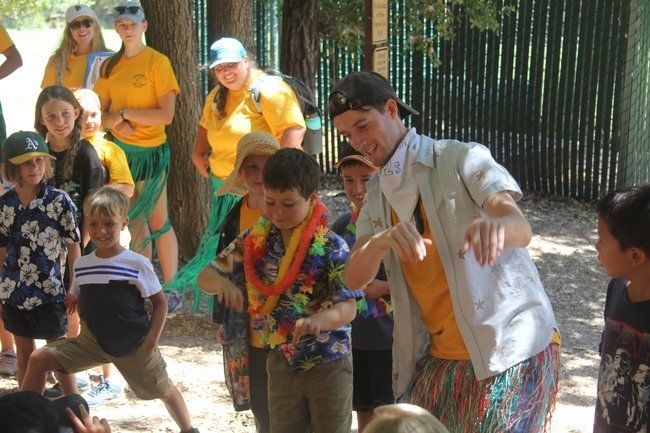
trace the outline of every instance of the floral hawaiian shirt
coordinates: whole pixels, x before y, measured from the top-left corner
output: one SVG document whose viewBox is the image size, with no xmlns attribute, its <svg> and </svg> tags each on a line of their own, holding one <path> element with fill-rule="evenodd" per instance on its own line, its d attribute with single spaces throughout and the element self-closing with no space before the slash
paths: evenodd
<svg viewBox="0 0 650 433">
<path fill-rule="evenodd" d="M 62 278 L 65 268 L 68 244 L 79 242 L 80 238 L 75 208 L 67 194 L 45 184 L 37 197 L 26 206 L 22 204 L 15 190 L 10 190 L 0 198 L 0 248 L 6 248 L 7 256 L 0 281 L 0 302 L 25 310 L 30 310 L 42 304 L 64 302 L 65 290 Z"/>
<path fill-rule="evenodd" d="M 307 371 L 319 364 L 325 364 L 346 356 L 351 352 L 350 324 L 346 324 L 335 330 L 323 331 L 316 337 L 312 335 L 305 335 L 296 347 L 291 342 L 296 320 L 328 309 L 334 304 L 351 298 L 358 299 L 363 293 L 350 291 L 346 288 L 342 275 L 343 267 L 349 255 L 349 250 L 344 240 L 333 232 L 326 228 L 316 232 L 310 248 L 291 291 L 281 296 L 275 309 L 267 316 L 250 315 L 253 331 L 261 334 L 267 349 L 282 350 L 293 369 L 300 371 Z M 280 231 L 275 227 L 270 230 L 267 241 L 266 256 L 262 266 L 257 266 L 258 275 L 265 284 L 273 283 L 277 275 L 279 264 L 285 252 L 285 248 Z M 243 279 L 243 266 L 236 262 L 242 259 L 241 247 L 248 232 L 245 232 L 219 255 L 213 266 L 241 288 Z"/>
</svg>

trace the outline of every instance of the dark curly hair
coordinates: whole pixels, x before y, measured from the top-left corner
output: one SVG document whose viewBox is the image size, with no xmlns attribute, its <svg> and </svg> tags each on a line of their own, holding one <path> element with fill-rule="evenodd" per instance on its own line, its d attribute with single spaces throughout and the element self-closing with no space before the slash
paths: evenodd
<svg viewBox="0 0 650 433">
<path fill-rule="evenodd" d="M 606 223 L 610 232 L 619 243 L 623 251 L 633 247 L 642 249 L 646 254 L 650 255 L 650 184 L 646 183 L 641 185 L 613 190 L 600 199 L 596 206 L 596 210 L 600 219 Z"/>
</svg>

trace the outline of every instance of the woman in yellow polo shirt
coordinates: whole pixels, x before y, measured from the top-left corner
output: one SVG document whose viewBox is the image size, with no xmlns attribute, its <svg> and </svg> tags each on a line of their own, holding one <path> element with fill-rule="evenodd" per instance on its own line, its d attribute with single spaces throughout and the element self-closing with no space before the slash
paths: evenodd
<svg viewBox="0 0 650 433">
<path fill-rule="evenodd" d="M 53 85 L 62 85 L 71 89 L 86 87 L 85 82 L 87 71 L 91 72 L 94 59 L 105 59 L 109 54 L 105 45 L 100 26 L 95 13 L 91 8 L 85 5 L 75 5 L 69 7 L 66 12 L 66 25 L 61 43 L 49 60 L 46 67 L 41 85 L 41 89 Z"/>
<path fill-rule="evenodd" d="M 152 254 L 152 241 L 156 240 L 157 250 L 164 281 L 170 281 L 177 272 L 178 248 L 176 235 L 168 215 L 166 186 L 170 164 L 170 149 L 164 127 L 172 122 L 175 111 L 175 102 L 179 87 L 170 62 L 166 56 L 143 44 L 142 37 L 147 28 L 144 11 L 138 2 L 124 1 L 115 8 L 115 28 L 122 41 L 121 49 L 103 64 L 101 74 L 93 89 L 100 98 L 103 113 L 102 125 L 110 130 L 113 142 L 122 148 L 126 154 L 130 170 L 136 185 L 129 215 L 133 249 L 150 258 Z"/>
<path fill-rule="evenodd" d="M 212 44 L 210 51 L 210 67 L 218 83 L 206 98 L 196 137 L 192 158 L 193 163 L 202 176 L 210 179 L 213 192 L 217 191 L 233 170 L 238 140 L 249 132 L 262 131 L 274 135 L 282 147 L 293 147 L 300 148 L 305 132 L 304 118 L 295 95 L 289 85 L 280 79 L 264 79 L 264 72 L 257 68 L 240 41 L 232 38 L 221 38 Z M 212 194 L 212 209 L 209 221 L 195 256 L 179 273 L 174 281 L 166 287 L 184 290 L 189 284 L 194 290 L 195 296 L 201 296 L 196 282 L 196 276 L 213 258 L 219 236 L 215 234 L 226 214 L 240 198 L 229 194 L 218 196 Z M 254 103 L 251 87 L 259 85 L 259 104 Z"/>
</svg>

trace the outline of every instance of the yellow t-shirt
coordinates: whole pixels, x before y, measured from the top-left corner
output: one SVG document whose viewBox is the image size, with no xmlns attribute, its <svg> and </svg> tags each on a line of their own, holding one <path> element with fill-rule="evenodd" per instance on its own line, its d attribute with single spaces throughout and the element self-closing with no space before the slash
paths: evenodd
<svg viewBox="0 0 650 433">
<path fill-rule="evenodd" d="M 6 50 L 12 46 L 14 45 L 14 44 L 3 25 L 1 23 L 0 26 L 0 53 L 4 52 Z"/>
<path fill-rule="evenodd" d="M 201 119 L 199 125 L 207 130 L 207 138 L 211 148 L 211 153 L 209 159 L 211 172 L 217 178 L 224 179 L 231 173 L 234 167 L 237 143 L 242 136 L 253 131 L 262 131 L 271 133 L 279 140 L 285 130 L 291 127 L 298 126 L 305 127 L 304 119 L 295 95 L 288 84 L 279 79 L 270 79 L 265 81 L 260 93 L 260 103 L 262 114 L 256 109 L 249 91 L 254 82 L 263 72 L 258 70 L 252 74 L 248 84 L 241 90 L 228 92 L 225 108 L 227 115 L 220 119 L 218 109 L 212 106 L 218 87 L 212 90 L 206 98 Z"/>
<path fill-rule="evenodd" d="M 83 81 L 86 69 L 88 54 L 78 56 L 73 54 L 69 54 L 67 62 L 67 66 L 62 72 L 61 83 L 57 83 L 56 74 L 57 76 L 57 60 L 53 57 L 50 58 L 46 67 L 42 81 L 41 88 L 59 84 L 71 89 L 83 88 Z"/>
<path fill-rule="evenodd" d="M 102 99 L 110 101 L 110 113 L 116 112 L 123 108 L 140 109 L 153 109 L 158 107 L 158 98 L 172 91 L 176 96 L 179 92 L 179 87 L 170 62 L 166 56 L 149 47 L 145 47 L 143 51 L 133 58 L 128 59 L 122 56 L 108 78 L 99 77 L 93 89 Z M 167 138 L 164 125 L 145 125 L 135 122 L 129 121 L 136 131 L 133 135 L 126 137 L 121 136 L 115 131 L 111 131 L 116 138 L 122 142 L 140 147 L 155 147 L 161 145 Z"/>
<path fill-rule="evenodd" d="M 108 183 L 113 184 L 127 184 L 135 186 L 128 164 L 125 152 L 118 146 L 114 143 L 102 137 L 95 136 L 93 139 L 89 140 L 95 149 L 102 165 L 107 169 L 109 176 Z"/>
<path fill-rule="evenodd" d="M 263 209 L 250 209 L 248 206 L 248 193 L 243 197 L 240 209 L 239 226 L 239 232 L 241 233 L 254 225 L 257 220 L 263 215 Z M 250 329 L 249 327 L 250 342 L 251 346 L 262 349 L 264 346 L 262 336 L 253 332 L 253 326 L 252 321 L 249 321 Z"/>
<path fill-rule="evenodd" d="M 412 295 L 421 309 L 422 319 L 430 334 L 431 338 L 430 354 L 436 358 L 454 360 L 469 360 L 470 356 L 464 343 L 456 322 L 448 284 L 439 253 L 434 243 L 428 250 L 424 260 L 416 264 L 400 261 L 403 274 Z M 417 204 L 424 220 L 424 231 L 422 236 L 429 239 L 433 238 L 421 201 Z M 395 224 L 399 221 L 396 213 L 391 209 L 393 222 Z"/>
</svg>

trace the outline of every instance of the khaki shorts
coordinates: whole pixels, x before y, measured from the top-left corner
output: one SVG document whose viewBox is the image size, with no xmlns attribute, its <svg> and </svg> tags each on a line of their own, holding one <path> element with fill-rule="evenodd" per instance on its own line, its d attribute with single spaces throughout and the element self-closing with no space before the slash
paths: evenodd
<svg viewBox="0 0 650 433">
<path fill-rule="evenodd" d="M 82 322 L 81 331 L 78 337 L 71 339 L 64 339 L 49 344 L 45 347 L 55 358 L 62 368 L 62 373 L 71 374 L 105 364 L 113 363 L 120 372 L 137 397 L 144 400 L 159 399 L 165 398 L 173 386 L 167 374 L 165 362 L 157 346 L 152 352 L 142 345 L 132 354 L 120 357 L 115 357 L 108 354 L 100 347 L 95 337 L 88 329 L 86 325 Z"/>
</svg>

